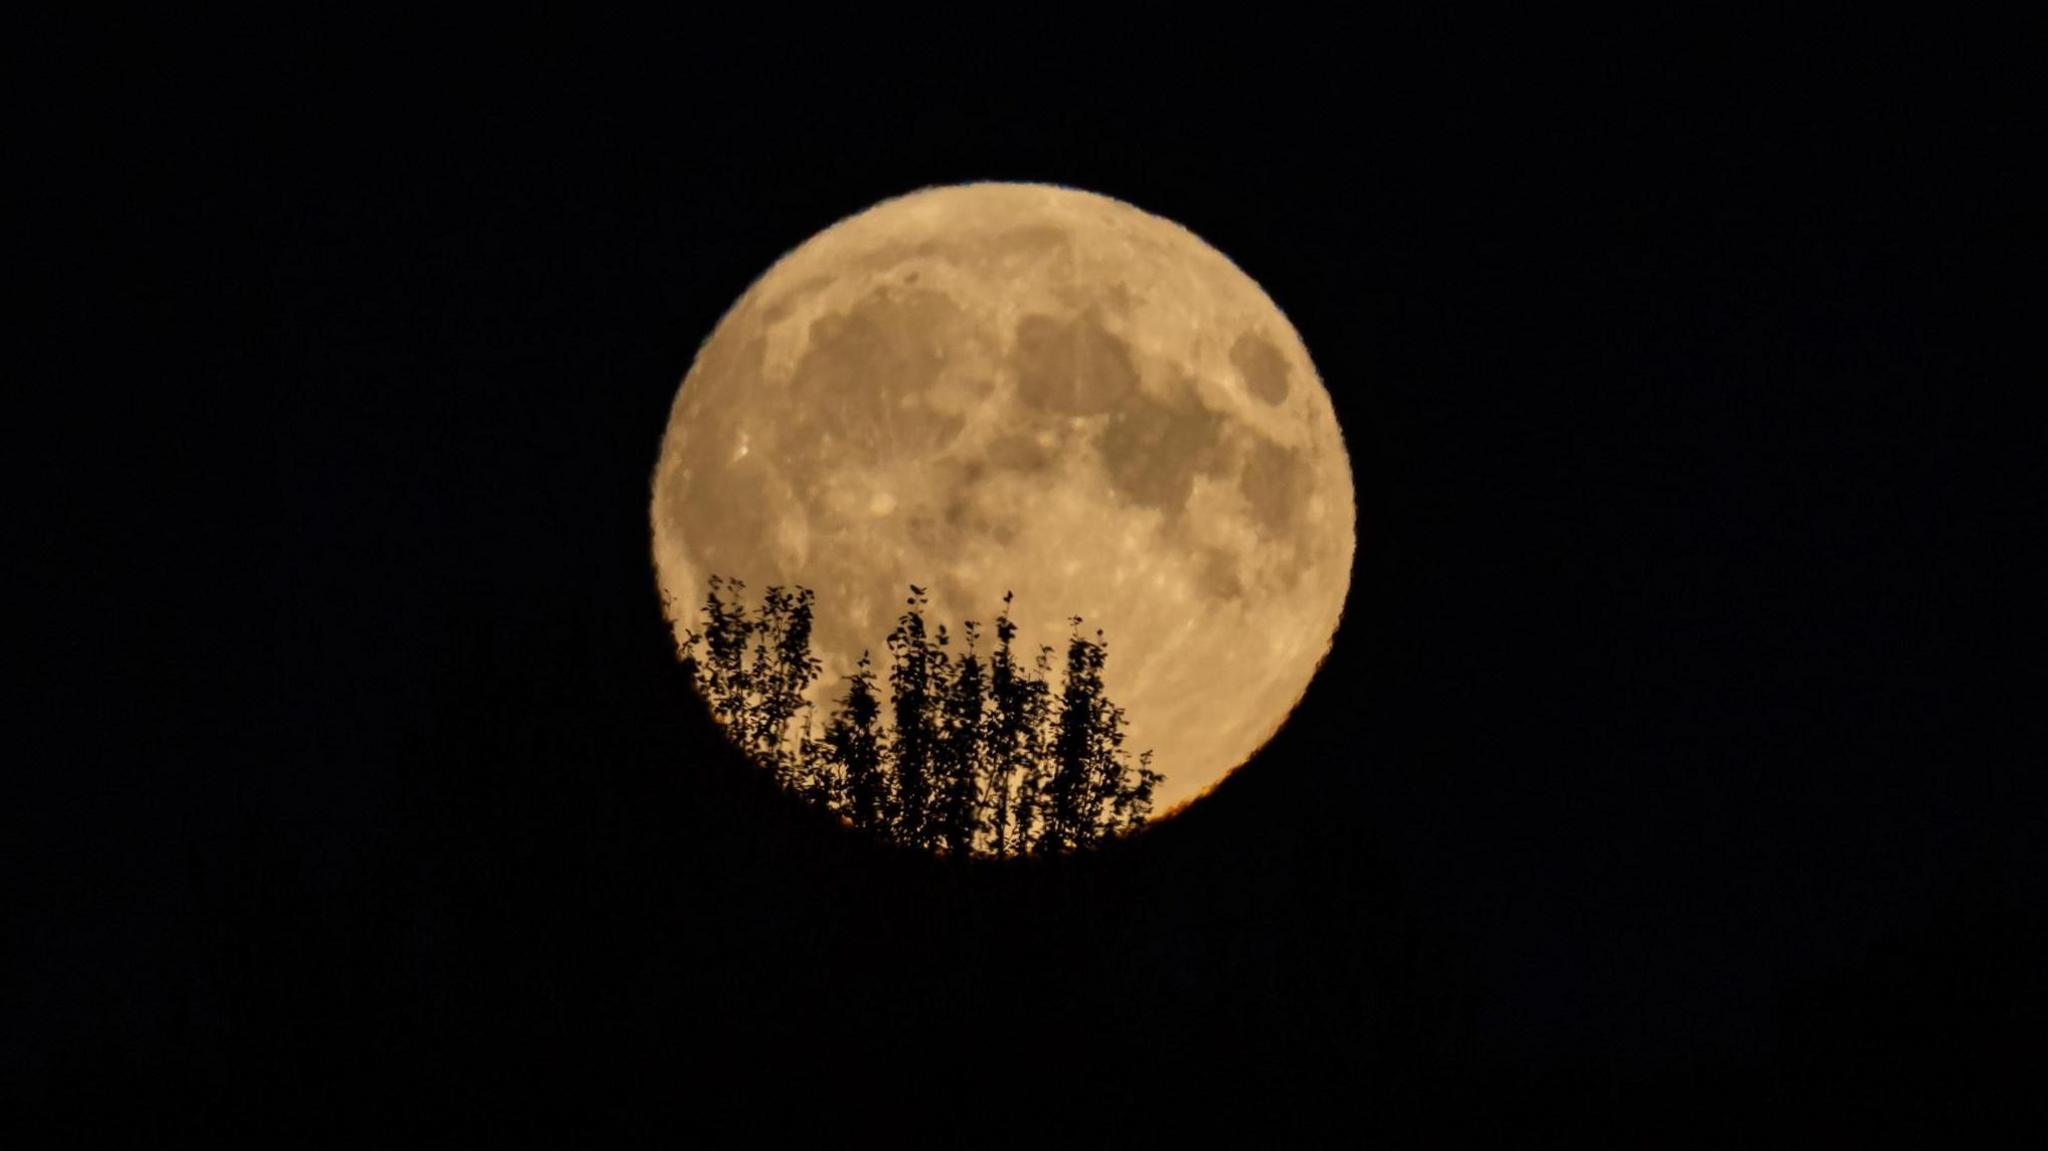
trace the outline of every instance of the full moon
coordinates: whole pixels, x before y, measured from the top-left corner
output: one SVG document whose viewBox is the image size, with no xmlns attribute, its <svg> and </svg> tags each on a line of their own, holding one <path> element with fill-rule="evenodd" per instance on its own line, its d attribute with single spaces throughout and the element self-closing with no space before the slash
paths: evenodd
<svg viewBox="0 0 2048 1151">
<path fill-rule="evenodd" d="M 884 202 L 827 228 L 782 257 L 736 301 L 703 345 L 675 397 L 653 478 L 651 517 L 654 570 L 678 637 L 695 622 L 713 574 L 816 591 L 813 649 L 825 666 L 810 695 L 821 711 L 837 703 L 864 650 L 886 670 L 884 643 L 912 583 L 927 589 L 933 622 L 992 621 L 1010 591 L 1021 646 L 1063 645 L 1076 615 L 1107 638 L 1106 692 L 1128 712 L 1127 747 L 1155 752 L 1155 818 L 1197 798 L 1256 752 L 1291 714 L 1329 648 L 1349 589 L 1355 517 L 1351 468 L 1331 400 L 1294 328 L 1257 282 L 1185 228 L 1112 198 L 1054 185 L 986 183 L 928 189 Z"/>
</svg>

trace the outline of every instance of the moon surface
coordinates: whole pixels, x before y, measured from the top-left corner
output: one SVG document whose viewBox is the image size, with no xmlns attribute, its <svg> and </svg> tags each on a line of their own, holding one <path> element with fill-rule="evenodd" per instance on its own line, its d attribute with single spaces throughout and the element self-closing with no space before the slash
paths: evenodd
<svg viewBox="0 0 2048 1151">
<path fill-rule="evenodd" d="M 982 621 L 985 653 L 1005 591 L 1014 591 L 1021 650 L 1063 646 L 1073 614 L 1107 636 L 1106 691 L 1128 713 L 1128 749 L 1155 751 L 1157 816 L 1197 797 L 1257 751 L 1296 706 L 1332 640 L 1348 591 L 1356 521 L 1351 469 L 1331 401 L 1298 334 L 1266 293 L 1227 258 L 1180 226 L 1108 197 L 1059 186 L 987 183 L 932 188 L 887 201 L 833 225 L 786 255 L 740 297 L 704 344 L 675 397 L 653 480 L 651 510 L 654 568 L 678 633 L 695 622 L 713 573 L 745 580 L 751 597 L 772 584 L 815 589 L 814 649 L 825 669 L 810 696 L 826 714 L 865 649 L 886 669 L 884 641 L 913 582 L 928 589 L 930 622 Z"/>
</svg>

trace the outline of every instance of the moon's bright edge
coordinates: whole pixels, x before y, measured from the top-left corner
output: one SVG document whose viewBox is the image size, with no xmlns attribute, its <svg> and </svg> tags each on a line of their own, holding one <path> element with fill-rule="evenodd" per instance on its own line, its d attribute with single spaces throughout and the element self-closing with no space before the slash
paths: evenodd
<svg viewBox="0 0 2048 1151">
<path fill-rule="evenodd" d="M 825 669 L 811 696 L 826 715 L 864 649 L 886 666 L 884 642 L 912 582 L 929 589 L 931 622 L 992 621 L 1010 589 L 1024 650 L 1063 645 L 1073 614 L 1108 637 L 1107 692 L 1129 714 L 1127 748 L 1152 750 L 1164 776 L 1153 810 L 1162 815 L 1205 791 L 1252 755 L 1286 721 L 1329 647 L 1348 591 L 1356 519 L 1350 466 L 1331 401 L 1296 331 L 1255 281 L 1181 226 L 1104 196 L 1042 184 L 975 184 L 921 190 L 844 219 L 787 254 L 741 296 L 702 347 L 675 398 L 653 479 L 651 513 L 655 572 L 677 632 L 693 624 L 713 573 L 745 579 L 751 591 L 796 583 L 816 590 L 814 648 Z"/>
</svg>

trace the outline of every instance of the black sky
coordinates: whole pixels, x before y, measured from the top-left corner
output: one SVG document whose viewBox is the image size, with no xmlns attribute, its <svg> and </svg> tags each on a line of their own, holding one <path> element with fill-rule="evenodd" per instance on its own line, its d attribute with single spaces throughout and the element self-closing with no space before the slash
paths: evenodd
<svg viewBox="0 0 2048 1151">
<path fill-rule="evenodd" d="M 629 54 L 425 47 L 393 32 L 359 60 L 170 56 L 104 81 L 111 109 L 50 120 L 52 139 L 107 141 L 89 211 L 148 240 L 130 248 L 85 224 L 67 242 L 122 271 L 116 304 L 164 318 L 163 370 L 93 386 L 96 403 L 177 386 L 159 435 L 123 459 L 112 552 L 199 558 L 206 608 L 177 609 L 178 642 L 106 675 L 150 700 L 122 721 L 152 754 L 88 756 L 34 827 L 10 926 L 8 1073 L 58 1123 L 114 1094 L 204 1124 L 273 1112 L 325 1135 L 429 1115 L 462 1127 L 601 1113 L 653 1132 L 791 1117 L 737 1105 L 773 1088 L 864 1126 L 920 1098 L 995 1129 L 1007 1113 L 1130 1092 L 1137 1113 L 1229 1109 L 1358 1122 L 1405 1107 L 1468 1118 L 1790 1100 L 1938 1113 L 1957 1090 L 1995 1101 L 2013 1065 L 1993 1055 L 2040 1018 L 2038 845 L 2025 780 L 1977 685 L 1982 608 L 2017 590 L 1999 565 L 2024 495 L 1963 485 L 1979 451 L 1971 385 L 2005 369 L 1973 331 L 1982 265 L 2016 218 L 1999 159 L 2010 115 L 1937 38 L 1855 58 L 1803 39 L 1755 53 L 1692 40 L 1681 51 L 1573 35 L 1562 51 L 1450 32 L 1331 30 L 1299 61 L 1218 31 L 1206 49 L 1125 54 L 1135 31 L 1097 28 L 1098 51 L 966 33 L 911 37 L 879 57 L 832 43 L 660 41 Z M 681 705 L 648 569 L 646 487 L 674 386 L 725 307 L 778 255 L 847 213 L 924 185 L 974 179 L 1060 181 L 1121 198 L 1190 227 L 1259 280 L 1299 329 L 1339 409 L 1359 490 L 1358 569 L 1334 654 L 1283 737 L 1190 815 L 1105 857 L 1041 868 L 959 870 L 884 854 L 820 824 L 720 752 Z M 98 280 L 65 261 L 48 268 L 60 312 Z M 95 726 L 85 704 L 53 698 L 58 723 Z"/>
</svg>

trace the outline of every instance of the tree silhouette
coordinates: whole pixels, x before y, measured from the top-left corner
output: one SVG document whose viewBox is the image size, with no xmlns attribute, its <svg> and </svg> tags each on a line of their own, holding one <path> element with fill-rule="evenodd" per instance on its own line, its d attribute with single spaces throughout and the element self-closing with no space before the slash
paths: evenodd
<svg viewBox="0 0 2048 1151">
<path fill-rule="evenodd" d="M 983 718 L 986 687 L 983 670 L 975 649 L 979 625 L 967 620 L 962 629 L 966 639 L 966 652 L 952 663 L 950 679 L 946 686 L 938 735 L 935 782 L 939 800 L 935 828 L 939 843 L 952 855 L 972 852 L 985 822 L 982 812 L 982 780 L 986 769 L 983 752 Z M 942 648 L 947 642 L 944 628 L 939 629 L 939 641 Z"/>
<path fill-rule="evenodd" d="M 1124 748 L 1126 713 L 1107 698 L 1101 678 L 1107 658 L 1107 643 L 1099 629 L 1092 641 L 1080 633 L 1081 617 L 1073 617 L 1049 780 L 1046 784 L 1046 825 L 1035 846 L 1044 851 L 1092 846 L 1106 836 L 1135 826 L 1149 810 L 1151 792 L 1161 776 L 1151 769 L 1149 750 L 1135 768 Z"/>
<path fill-rule="evenodd" d="M 790 788 L 864 830 L 901 844 L 947 854 L 1025 855 L 1083 849 L 1143 825 L 1163 774 L 1153 769 L 1149 750 L 1133 759 L 1125 748 L 1126 712 L 1107 697 L 1102 679 L 1109 648 L 1100 629 L 1086 637 L 1074 616 L 1059 691 L 1051 689 L 1054 648 L 1041 645 L 1027 664 L 1019 659 L 1009 593 L 995 622 L 995 648 L 984 663 L 978 622 L 965 621 L 957 655 L 946 626 L 927 627 L 925 590 L 912 584 L 901 615 L 887 637 L 889 698 L 886 712 L 877 689 L 877 672 L 865 651 L 818 737 L 808 694 L 823 666 L 809 651 L 815 598 L 808 588 L 770 587 L 758 611 L 749 611 L 740 580 L 714 577 L 701 612 L 702 632 L 688 629 L 677 650 L 690 681 L 738 746 Z"/>
<path fill-rule="evenodd" d="M 874 675 L 868 654 L 863 652 L 855 673 L 848 680 L 848 690 L 828 724 L 825 738 L 834 781 L 826 790 L 829 805 L 859 828 L 874 829 L 885 826 L 890 794 L 884 764 L 885 739 L 880 730 L 881 706 L 874 689 Z"/>
<path fill-rule="evenodd" d="M 906 610 L 886 640 L 892 655 L 891 682 L 895 787 L 892 821 L 896 838 L 912 846 L 930 847 L 932 838 L 931 815 L 939 737 L 937 707 L 945 678 L 944 653 L 931 641 L 925 629 L 923 614 L 926 599 L 923 589 L 912 584 Z"/>
<path fill-rule="evenodd" d="M 689 631 L 679 650 L 685 666 L 712 711 L 745 751 L 773 767 L 779 776 L 801 774 L 806 753 L 802 738 L 792 748 L 790 722 L 807 707 L 806 693 L 823 666 L 810 652 L 814 597 L 810 589 L 769 587 L 759 613 L 750 615 L 744 599 L 745 583 L 713 576 L 703 611 L 705 631 Z"/>
<path fill-rule="evenodd" d="M 989 705 L 985 721 L 984 752 L 988 781 L 990 851 L 998 855 L 1008 854 L 1014 846 L 1029 840 L 1035 808 L 1032 800 L 1037 784 L 1034 772 L 1041 752 L 1040 730 L 1046 711 L 1045 679 L 1017 663 L 1013 649 L 1017 628 L 1008 611 L 1013 597 L 1005 592 L 1003 610 L 996 620 L 997 646 L 989 665 Z"/>
<path fill-rule="evenodd" d="M 685 662 L 697 667 L 702 692 L 715 717 L 732 730 L 736 742 L 750 753 L 754 751 L 752 713 L 747 699 L 749 686 L 744 659 L 753 627 L 743 601 L 736 598 L 744 593 L 744 583 L 711 577 L 704 610 L 706 628 L 702 638 L 706 652 L 701 665 L 695 665 L 693 649 L 699 638 L 694 631 L 686 642 Z M 736 597 L 730 603 L 721 593 L 729 590 Z"/>
<path fill-rule="evenodd" d="M 809 645 L 812 626 L 813 594 L 809 589 L 770 587 L 755 625 L 755 650 L 748 680 L 755 694 L 753 742 L 758 754 L 775 759 L 778 772 L 786 774 L 798 768 L 802 753 L 801 741 L 796 749 L 789 748 L 789 723 L 805 705 L 805 693 L 822 669 L 822 663 L 810 654 Z"/>
</svg>

